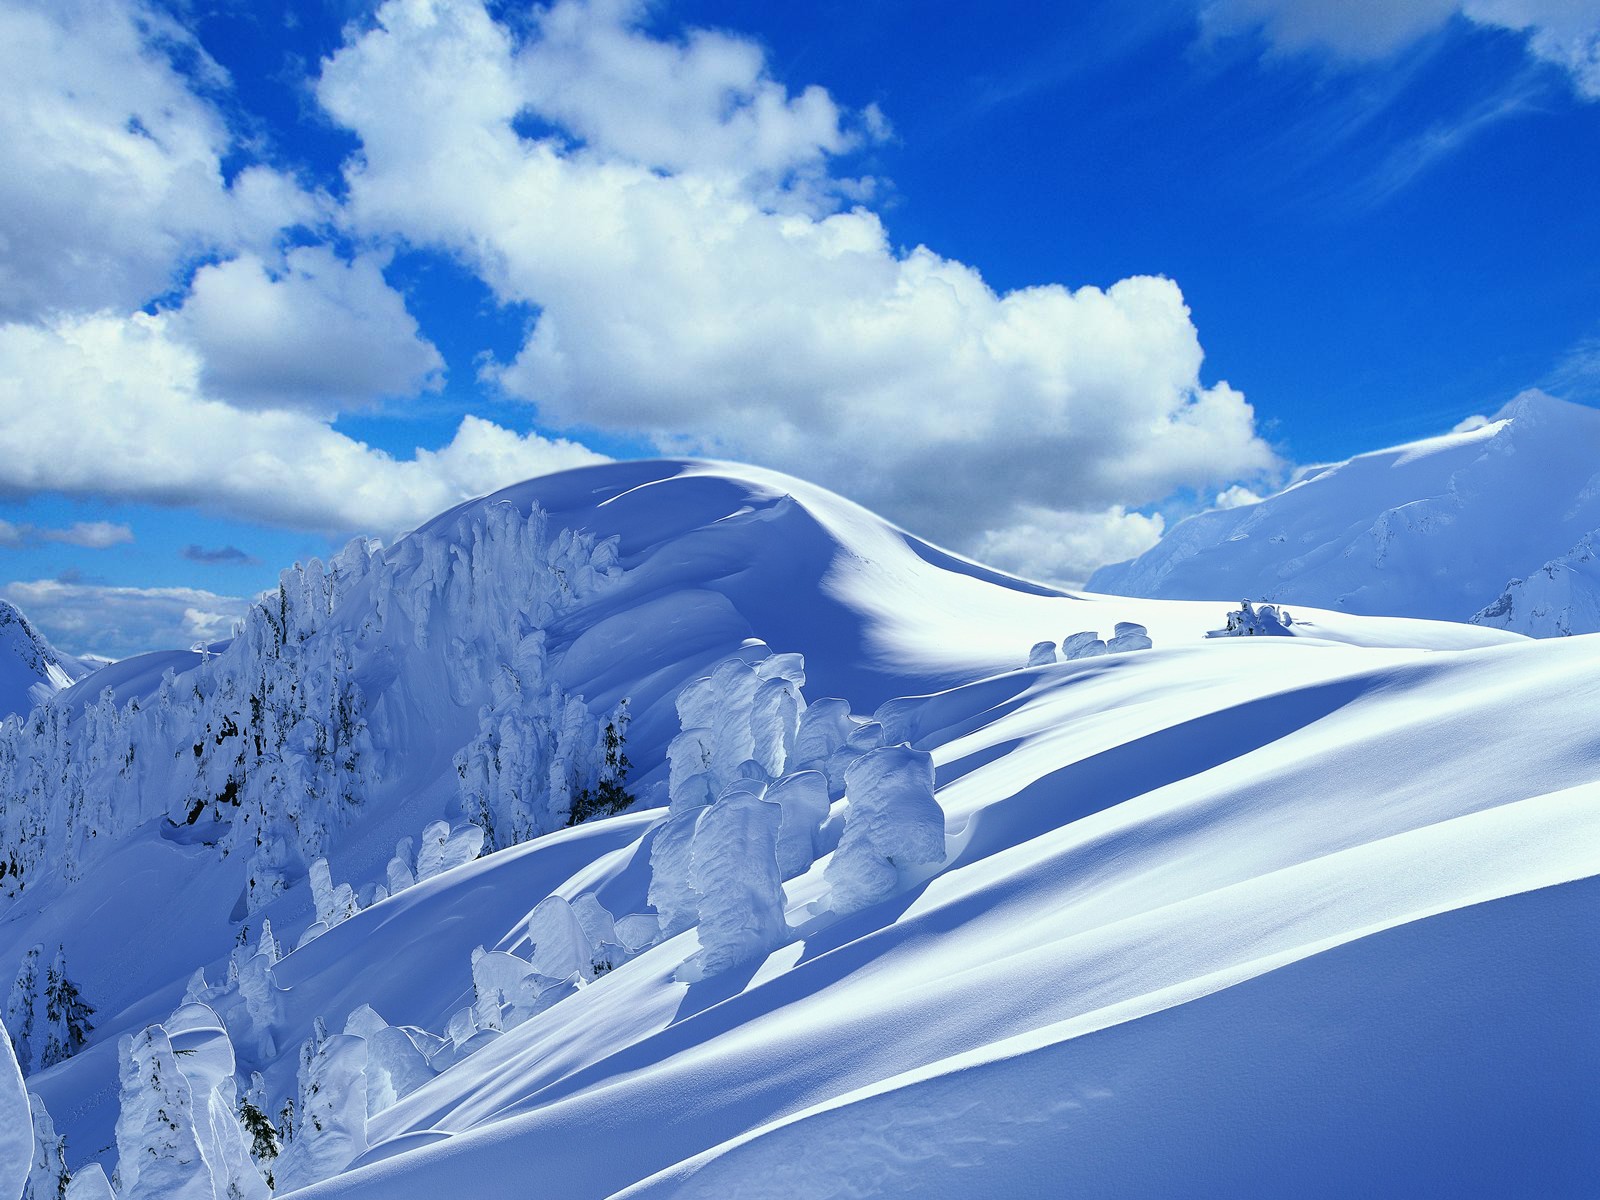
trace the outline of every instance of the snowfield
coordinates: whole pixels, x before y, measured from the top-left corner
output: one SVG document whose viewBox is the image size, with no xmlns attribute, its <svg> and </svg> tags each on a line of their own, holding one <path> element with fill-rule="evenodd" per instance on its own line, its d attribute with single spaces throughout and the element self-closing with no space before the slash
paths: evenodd
<svg viewBox="0 0 1600 1200">
<path fill-rule="evenodd" d="M 30 1184 L 38 1200 L 69 1169 L 73 1196 L 130 1196 L 268 1194 L 397 1200 L 455 1194 L 596 1197 L 1591 1195 L 1600 1171 L 1600 635 L 1537 641 L 1494 627 L 1326 611 L 1290 601 L 1288 622 L 1214 603 L 1062 593 L 947 554 L 800 480 L 731 464 L 633 461 L 548 476 L 449 511 L 385 551 L 358 542 L 333 564 L 293 571 L 230 645 L 115 664 L 0 731 L 4 831 L 0 961 L 26 963 L 32 946 L 98 1010 L 84 1046 L 62 1030 L 39 982 L 13 989 L 6 1022 L 52 1133 L 37 1132 Z M 27 1170 L 7 1139 L 27 1105 L 0 1069 L 0 1187 Z M 287 1143 L 246 1133 L 242 1110 L 294 1130 Z"/>
</svg>

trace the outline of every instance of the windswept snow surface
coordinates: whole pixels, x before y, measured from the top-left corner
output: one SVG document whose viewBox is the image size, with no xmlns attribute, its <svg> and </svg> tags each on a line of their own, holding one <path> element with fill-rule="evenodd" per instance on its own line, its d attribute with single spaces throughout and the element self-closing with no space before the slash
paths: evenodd
<svg viewBox="0 0 1600 1200">
<path fill-rule="evenodd" d="M 1007 577 L 938 550 L 799 480 L 721 463 L 612 464 L 543 478 L 448 512 L 380 555 L 300 644 L 295 661 L 324 662 L 325 640 L 346 645 L 370 739 L 358 802 L 322 831 L 317 912 L 307 863 L 286 860 L 283 891 L 250 910 L 244 847 L 234 854 L 158 814 L 85 851 L 73 884 L 42 868 L 0 913 L 0 963 L 62 943 L 73 980 L 99 1011 L 88 1047 L 28 1079 L 68 1137 L 68 1164 L 114 1167 L 120 1039 L 208 1004 L 231 1039 L 237 1083 L 275 1113 L 285 1097 L 310 1095 L 335 1136 L 280 1158 L 303 1197 L 437 1200 L 441 1194 L 608 1196 L 1587 1195 L 1600 1171 L 1600 968 L 1593 935 L 1600 902 L 1600 636 L 1543 642 L 1476 626 L 1354 616 L 1295 605 L 1290 637 L 1206 638 L 1236 605 L 1070 595 Z M 463 836 L 458 751 L 471 746 L 505 766 L 546 716 L 601 718 L 627 697 L 634 809 L 525 840 L 423 878 L 414 843 Z M 482 540 L 538 507 L 550 533 L 576 529 L 597 572 L 568 598 Z M 109 700 L 77 707 L 61 737 L 151 689 L 147 672 L 130 666 Z M 164 685 L 170 695 L 245 656 L 249 636 Z M 559 711 L 527 706 L 534 676 L 565 699 Z M 502 651 L 522 666 L 470 675 L 461 665 Z M 651 894 L 688 913 L 662 937 Z M 1044 640 L 1073 647 L 1066 660 L 1025 665 Z M 466 571 L 478 609 L 450 600 Z M 425 610 L 408 594 L 427 583 L 442 598 Z M 510 622 L 530 595 L 556 598 Z M 807 716 L 781 707 L 799 684 Z"/>
<path fill-rule="evenodd" d="M 0 599 L 0 719 L 10 713 L 24 713 L 96 670 L 97 660 L 82 660 L 59 652 L 41 635 L 15 606 Z"/>
<path fill-rule="evenodd" d="M 1286 490 L 1253 504 L 1198 514 L 1175 525 L 1156 546 L 1134 560 L 1100 568 L 1087 582 L 1091 591 L 1166 598 L 1274 601 L 1354 613 L 1465 621 L 1494 604 L 1510 580 L 1523 580 L 1600 528 L 1600 411 L 1529 391 L 1479 428 L 1357 456 L 1345 462 L 1311 468 Z M 1514 618 L 1485 622 L 1536 636 L 1600 631 L 1600 616 L 1590 602 L 1530 594 L 1518 599 Z M 1569 613 L 1565 622 L 1533 616 L 1554 608 Z"/>
</svg>

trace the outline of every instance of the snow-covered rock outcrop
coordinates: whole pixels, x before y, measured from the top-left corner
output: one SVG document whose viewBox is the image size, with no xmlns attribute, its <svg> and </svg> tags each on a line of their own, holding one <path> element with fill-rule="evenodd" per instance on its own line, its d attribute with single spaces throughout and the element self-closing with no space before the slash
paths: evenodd
<svg viewBox="0 0 1600 1200">
<path fill-rule="evenodd" d="M 1502 591 L 1506 580 L 1526 573 L 1531 562 L 1556 559 L 1600 524 L 1600 411 L 1529 391 L 1514 400 L 1480 428 L 1363 454 L 1344 462 L 1305 469 L 1287 489 L 1254 503 L 1198 514 L 1174 525 L 1156 546 L 1132 561 L 1101 567 L 1086 583 L 1092 592 L 1173 599 L 1214 600 L 1245 594 L 1268 602 L 1286 602 L 1351 613 L 1468 621 Z M 1518 612 L 1560 610 L 1559 599 L 1526 596 Z M 1554 632 L 1560 621 L 1526 620 L 1530 631 Z"/>
</svg>

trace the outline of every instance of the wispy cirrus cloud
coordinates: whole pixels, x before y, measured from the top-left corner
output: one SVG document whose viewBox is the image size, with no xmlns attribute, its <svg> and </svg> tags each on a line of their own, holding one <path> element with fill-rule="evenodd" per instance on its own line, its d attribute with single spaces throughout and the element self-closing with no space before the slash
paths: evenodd
<svg viewBox="0 0 1600 1200">
<path fill-rule="evenodd" d="M 1212 0 L 1201 7 L 1202 26 L 1211 35 L 1258 30 L 1276 52 L 1290 53 L 1320 51 L 1350 63 L 1387 58 L 1459 19 L 1476 26 L 1523 35 L 1530 56 L 1563 70 L 1577 95 L 1600 100 L 1600 4 L 1593 0 L 1354 0 L 1334 4 L 1321 0 Z"/>
</svg>

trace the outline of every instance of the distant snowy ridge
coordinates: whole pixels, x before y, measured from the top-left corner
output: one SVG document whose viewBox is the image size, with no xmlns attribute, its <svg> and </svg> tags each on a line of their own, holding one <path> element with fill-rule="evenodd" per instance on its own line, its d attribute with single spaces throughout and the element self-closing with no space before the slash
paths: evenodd
<svg viewBox="0 0 1600 1200">
<path fill-rule="evenodd" d="M 102 665 L 100 660 L 75 658 L 56 650 L 14 605 L 0 599 L 0 719 L 9 713 L 25 713 Z"/>
<path fill-rule="evenodd" d="M 1312 468 L 1284 491 L 1252 504 L 1199 514 L 1176 524 L 1156 546 L 1134 560 L 1100 568 L 1086 584 L 1094 592 L 1166 598 L 1256 600 L 1302 604 L 1354 613 L 1465 621 L 1490 608 L 1510 578 L 1523 579 L 1533 563 L 1556 559 L 1600 526 L 1600 411 L 1532 392 L 1522 394 L 1481 427 L 1358 456 L 1345 462 Z M 1511 623 L 1491 622 L 1539 637 L 1600 630 L 1581 581 L 1570 604 L 1551 595 L 1524 596 Z M 1525 616 L 1536 607 L 1550 618 Z"/>
<path fill-rule="evenodd" d="M 1471 618 L 1475 624 L 1505 629 L 1535 637 L 1557 637 L 1600 631 L 1600 529 L 1588 534 L 1566 554 L 1554 559 L 1524 579 L 1512 579 L 1498 599 Z"/>
</svg>

